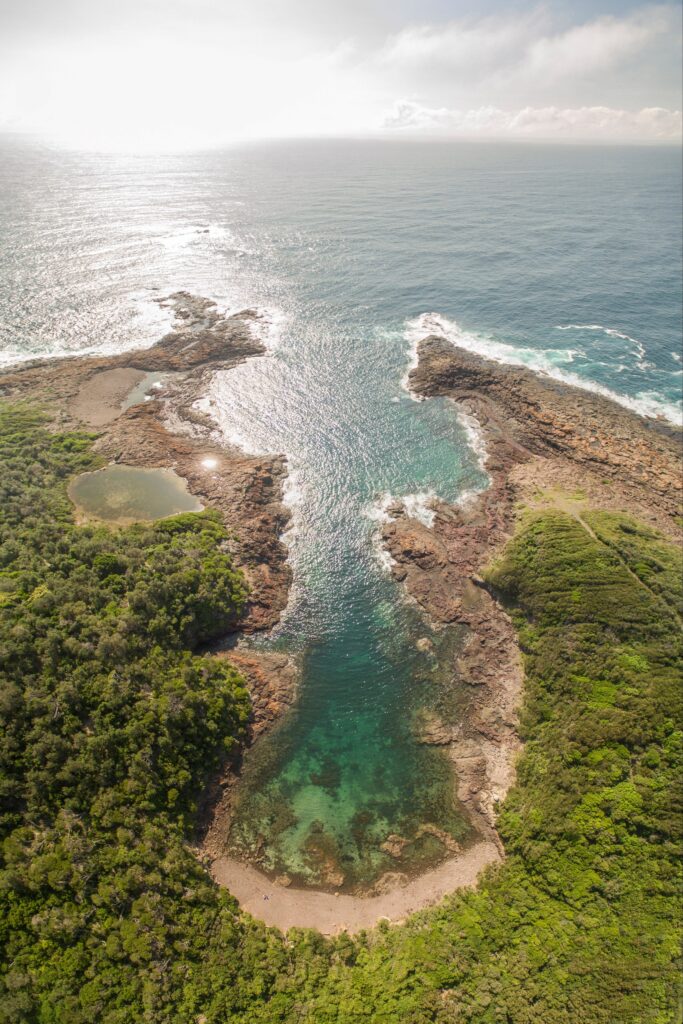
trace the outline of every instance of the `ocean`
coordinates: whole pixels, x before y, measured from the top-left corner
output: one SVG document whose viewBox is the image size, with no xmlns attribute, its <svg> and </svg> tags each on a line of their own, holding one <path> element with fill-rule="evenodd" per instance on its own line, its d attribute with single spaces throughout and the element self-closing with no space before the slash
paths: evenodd
<svg viewBox="0 0 683 1024">
<path fill-rule="evenodd" d="M 450 766 L 440 751 L 417 743 L 414 725 L 427 710 L 457 722 L 458 698 L 448 671 L 460 639 L 457 631 L 435 634 L 391 578 L 377 535 L 387 502 L 394 497 L 428 524 L 431 495 L 457 502 L 486 484 L 475 432 L 448 400 L 414 401 L 404 386 L 418 339 L 434 332 L 481 353 L 610 394 L 638 412 L 681 419 L 681 156 L 671 148 L 552 146 L 442 142 L 313 141 L 252 144 L 208 153 L 132 156 L 64 152 L 8 139 L 0 144 L 0 356 L 3 362 L 81 352 L 114 351 L 152 344 L 170 324 L 153 299 L 180 288 L 210 297 L 229 310 L 258 306 L 267 354 L 216 378 L 203 404 L 214 413 L 225 438 L 251 451 L 284 452 L 288 459 L 287 499 L 294 513 L 286 538 L 295 575 L 291 599 L 279 627 L 255 644 L 290 652 L 301 662 L 301 692 L 296 712 L 249 757 L 230 839 L 231 849 L 303 884 L 345 887 L 370 883 L 392 864 L 382 846 L 393 833 L 408 838 L 405 865 L 416 870 L 443 857 L 444 847 L 420 825 L 435 825 L 466 842 L 469 826 L 454 799 Z M 437 655 L 415 642 L 430 636 Z"/>
</svg>

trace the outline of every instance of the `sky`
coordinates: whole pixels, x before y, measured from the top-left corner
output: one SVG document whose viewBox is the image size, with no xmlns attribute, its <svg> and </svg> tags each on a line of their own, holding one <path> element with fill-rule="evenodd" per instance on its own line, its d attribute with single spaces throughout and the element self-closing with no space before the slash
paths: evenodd
<svg viewBox="0 0 683 1024">
<path fill-rule="evenodd" d="M 674 142 L 681 138 L 681 6 L 609 0 L 555 0 L 539 4 L 499 0 L 167 0 L 0 0 L 0 131 L 37 134 L 70 145 L 118 149 L 192 148 L 257 138 L 326 136 L 449 137 L 520 140 Z"/>
</svg>

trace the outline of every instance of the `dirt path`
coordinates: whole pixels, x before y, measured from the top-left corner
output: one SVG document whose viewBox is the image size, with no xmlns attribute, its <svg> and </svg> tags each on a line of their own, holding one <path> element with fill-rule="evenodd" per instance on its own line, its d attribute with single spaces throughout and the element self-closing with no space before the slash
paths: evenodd
<svg viewBox="0 0 683 1024">
<path fill-rule="evenodd" d="M 325 935 L 334 935 L 345 931 L 351 934 L 374 927 L 383 919 L 394 923 L 404 920 L 410 913 L 435 904 L 458 888 L 474 886 L 481 871 L 488 865 L 500 862 L 501 856 L 495 844 L 489 841 L 482 841 L 424 874 L 379 896 L 361 897 L 279 886 L 253 867 L 226 855 L 214 861 L 211 872 L 216 882 L 230 891 L 238 901 L 242 909 L 258 919 L 285 932 L 294 927 L 316 929 Z"/>
</svg>

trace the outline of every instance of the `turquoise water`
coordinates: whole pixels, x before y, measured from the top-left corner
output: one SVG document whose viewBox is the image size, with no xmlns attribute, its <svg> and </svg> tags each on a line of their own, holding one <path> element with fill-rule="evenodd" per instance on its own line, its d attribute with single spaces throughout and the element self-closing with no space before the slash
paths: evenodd
<svg viewBox="0 0 683 1024">
<path fill-rule="evenodd" d="M 377 521 L 387 495 L 404 498 L 428 518 L 430 492 L 451 500 L 484 483 L 476 452 L 454 408 L 444 401 L 413 402 L 401 385 L 416 339 L 434 329 L 475 350 L 608 390 L 638 408 L 672 415 L 680 398 L 681 229 L 679 153 L 668 149 L 327 142 L 264 144 L 219 153 L 137 158 L 66 154 L 4 146 L 2 171 L 0 339 L 8 356 L 131 347 L 156 339 L 166 320 L 151 299 L 179 287 L 213 297 L 233 308 L 255 304 L 269 313 L 262 325 L 271 353 L 218 378 L 208 398 L 226 435 L 249 449 L 287 453 L 294 521 L 287 538 L 295 574 L 291 600 L 280 627 L 262 644 L 291 651 L 302 661 L 302 685 L 297 712 L 249 761 L 230 844 L 269 870 L 309 884 L 352 888 L 388 870 L 412 871 L 445 855 L 445 846 L 419 827 L 430 824 L 466 841 L 466 825 L 455 801 L 449 766 L 440 753 L 414 740 L 414 719 L 425 706 L 457 722 L 459 692 L 447 682 L 459 637 L 435 636 L 438 658 L 414 646 L 430 629 L 392 581 L 377 549 Z M 399 861 L 381 848 L 391 833 L 408 840 Z"/>
<path fill-rule="evenodd" d="M 176 475 L 174 471 L 165 469 L 145 469 L 113 464 L 99 471 L 81 474 L 73 480 L 69 488 L 69 495 L 76 506 L 87 517 L 122 524 L 140 521 L 151 521 L 180 513 L 201 510 L 202 506 L 198 499 L 188 492 L 186 481 Z"/>
</svg>

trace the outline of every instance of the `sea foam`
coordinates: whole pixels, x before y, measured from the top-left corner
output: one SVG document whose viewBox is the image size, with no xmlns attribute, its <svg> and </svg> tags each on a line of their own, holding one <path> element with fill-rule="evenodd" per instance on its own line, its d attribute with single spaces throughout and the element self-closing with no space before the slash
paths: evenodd
<svg viewBox="0 0 683 1024">
<path fill-rule="evenodd" d="M 371 505 L 366 511 L 367 517 L 380 524 L 391 521 L 391 517 L 388 511 L 389 507 L 394 504 L 402 505 L 407 516 L 417 520 L 430 529 L 433 525 L 436 513 L 435 504 L 438 500 L 438 494 L 432 489 L 401 496 L 396 496 L 387 491 L 383 492 Z"/>
<path fill-rule="evenodd" d="M 435 512 L 430 505 L 436 498 L 435 492 L 430 490 L 398 497 L 387 491 L 382 492 L 378 497 L 366 510 L 366 516 L 378 526 L 373 530 L 372 541 L 373 550 L 382 568 L 389 572 L 396 561 L 385 546 L 382 539 L 381 526 L 391 521 L 391 517 L 388 511 L 389 507 L 395 504 L 401 504 L 409 517 L 414 518 L 431 528 L 434 522 Z"/>
<path fill-rule="evenodd" d="M 598 324 L 567 324 L 565 325 L 556 325 L 554 330 L 566 331 L 571 330 L 598 333 L 602 333 L 608 336 L 618 338 L 631 344 L 638 364 L 642 369 L 651 368 L 653 364 L 649 363 L 646 359 L 646 351 L 643 342 L 615 328 L 608 327 Z"/>
<path fill-rule="evenodd" d="M 367 517 L 377 525 L 372 534 L 372 543 L 373 551 L 382 568 L 386 571 L 390 572 L 395 560 L 383 543 L 382 534 L 380 526 L 390 521 L 390 517 L 387 510 L 394 500 L 393 496 L 388 492 L 383 492 L 366 510 Z"/>
<path fill-rule="evenodd" d="M 411 351 L 417 348 L 419 342 L 432 335 L 443 338 L 454 345 L 499 363 L 526 367 L 537 373 L 584 390 L 599 394 L 642 416 L 664 418 L 675 424 L 680 424 L 683 417 L 681 405 L 665 400 L 652 392 L 642 392 L 635 396 L 624 395 L 598 383 L 561 368 L 562 364 L 571 363 L 577 354 L 577 349 L 551 349 L 541 350 L 513 346 L 485 335 L 464 330 L 456 322 L 436 313 L 427 313 L 407 322 L 405 335 L 411 346 Z"/>
<path fill-rule="evenodd" d="M 273 308 L 255 307 L 255 318 L 247 318 L 245 321 L 254 339 L 261 342 L 269 353 L 279 348 L 282 340 L 283 330 L 287 320 L 287 315 L 280 308 Z"/>
</svg>

